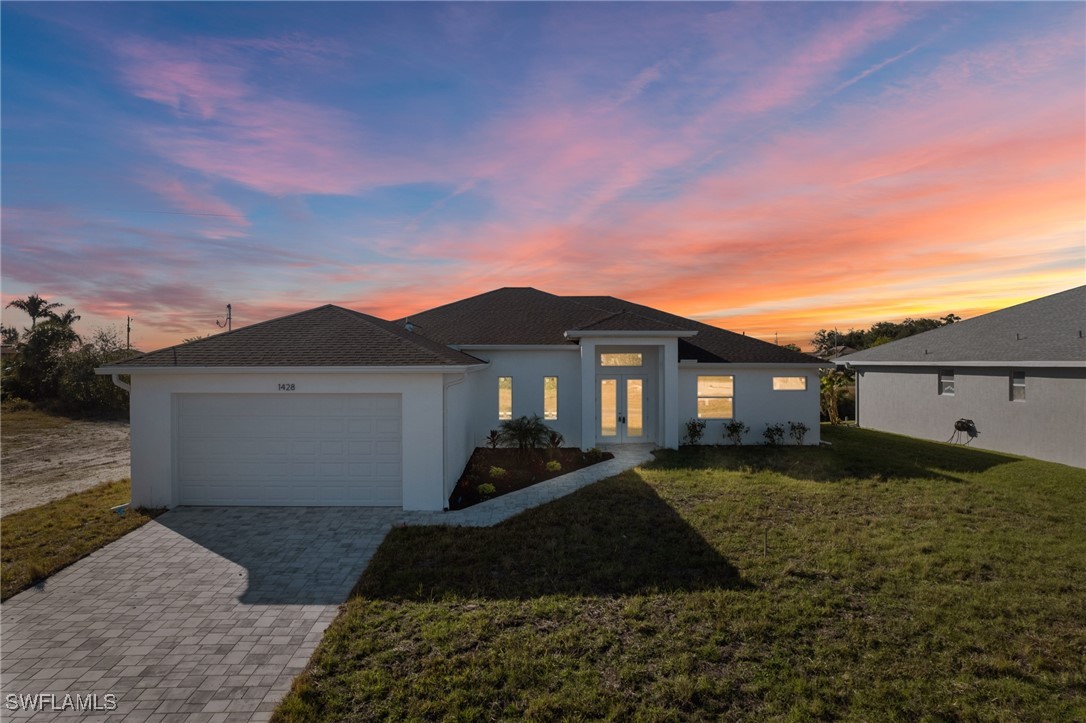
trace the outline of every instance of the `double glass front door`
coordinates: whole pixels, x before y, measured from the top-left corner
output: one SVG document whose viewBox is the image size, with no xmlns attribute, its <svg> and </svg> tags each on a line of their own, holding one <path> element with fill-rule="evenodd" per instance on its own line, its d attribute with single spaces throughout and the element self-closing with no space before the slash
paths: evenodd
<svg viewBox="0 0 1086 723">
<path fill-rule="evenodd" d="M 598 378 L 598 437 L 600 442 L 611 443 L 638 442 L 646 440 L 646 411 L 644 378 L 639 376 L 609 376 Z"/>
</svg>

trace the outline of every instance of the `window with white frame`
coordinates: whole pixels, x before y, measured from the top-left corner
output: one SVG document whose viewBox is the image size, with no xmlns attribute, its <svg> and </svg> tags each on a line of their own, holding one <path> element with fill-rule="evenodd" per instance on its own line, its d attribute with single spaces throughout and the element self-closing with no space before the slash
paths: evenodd
<svg viewBox="0 0 1086 723">
<path fill-rule="evenodd" d="M 1011 374 L 1010 401 L 1025 401 L 1026 397 L 1026 377 L 1024 371 L 1016 371 Z"/>
<path fill-rule="evenodd" d="M 544 420 L 558 420 L 558 377 L 554 376 L 544 376 Z"/>
<path fill-rule="evenodd" d="M 729 419 L 733 418 L 734 409 L 733 405 L 734 397 L 734 376 L 697 376 L 697 411 L 699 419 Z"/>
<path fill-rule="evenodd" d="M 512 377 L 506 376 L 502 376 L 498 378 L 498 420 L 508 420 L 512 419 Z"/>
<path fill-rule="evenodd" d="M 776 376 L 773 379 L 773 390 L 778 391 L 803 391 L 807 389 L 807 378 L 803 376 L 780 377 Z"/>
<path fill-rule="evenodd" d="M 955 376 L 953 370 L 940 370 L 938 373 L 938 395 L 953 396 L 955 392 Z"/>
</svg>

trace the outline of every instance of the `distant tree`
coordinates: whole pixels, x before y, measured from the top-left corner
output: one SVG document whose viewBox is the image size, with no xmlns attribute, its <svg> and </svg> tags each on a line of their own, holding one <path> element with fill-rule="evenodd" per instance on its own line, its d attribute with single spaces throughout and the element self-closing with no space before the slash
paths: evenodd
<svg viewBox="0 0 1086 723">
<path fill-rule="evenodd" d="M 810 341 L 816 354 L 829 357 L 837 347 L 850 347 L 857 350 L 869 348 L 938 328 L 962 320 L 959 316 L 951 313 L 939 319 L 919 318 L 920 319 L 907 318 L 900 322 L 884 321 L 876 322 L 867 329 L 850 329 L 846 332 L 823 329 L 818 330 Z"/>
<path fill-rule="evenodd" d="M 789 343 L 782 346 L 782 348 L 788 349 L 797 352 L 802 352 L 801 348 L 797 345 L 793 343 Z"/>
<path fill-rule="evenodd" d="M 0 338 L 2 338 L 2 343 L 12 345 L 19 343 L 19 333 L 17 329 L 18 328 L 0 325 Z"/>
<path fill-rule="evenodd" d="M 181 342 L 186 344 L 192 342 L 197 341 L 208 338 L 213 335 L 210 334 L 201 336 L 199 335 L 191 337 L 184 338 Z"/>
<path fill-rule="evenodd" d="M 62 358 L 80 343 L 80 338 L 73 328 L 49 317 L 39 325 L 27 331 L 12 362 L 7 385 L 13 395 L 36 401 L 56 398 L 58 382 L 57 369 Z"/>
<path fill-rule="evenodd" d="M 77 314 L 74 308 L 70 308 L 65 310 L 62 314 L 57 314 L 54 312 L 50 311 L 48 315 L 49 319 L 58 323 L 64 326 L 70 327 L 74 325 L 74 323 L 82 318 L 81 315 Z"/>
<path fill-rule="evenodd" d="M 43 298 L 36 294 L 32 294 L 24 299 L 16 299 L 10 302 L 6 307 L 19 309 L 25 312 L 32 320 L 32 329 L 36 326 L 37 320 L 43 318 L 47 318 L 53 315 L 52 309 L 62 308 L 63 304 L 58 302 L 49 302 Z"/>
<path fill-rule="evenodd" d="M 116 328 L 97 328 L 91 335 L 89 342 L 63 355 L 57 365 L 57 389 L 56 404 L 63 411 L 75 414 L 121 416 L 127 413 L 129 400 L 127 393 L 115 385 L 109 377 L 96 374 L 94 370 L 98 367 L 127 357 L 131 354 Z"/>
</svg>

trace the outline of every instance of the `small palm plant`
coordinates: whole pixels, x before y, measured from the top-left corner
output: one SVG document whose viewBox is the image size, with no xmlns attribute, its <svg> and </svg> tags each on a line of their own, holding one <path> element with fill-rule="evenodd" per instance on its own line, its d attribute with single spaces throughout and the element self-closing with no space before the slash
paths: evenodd
<svg viewBox="0 0 1086 723">
<path fill-rule="evenodd" d="M 524 416 L 502 422 L 499 435 L 501 442 L 509 446 L 515 447 L 523 452 L 546 447 L 550 441 L 551 430 L 537 414 L 530 417 Z"/>
</svg>

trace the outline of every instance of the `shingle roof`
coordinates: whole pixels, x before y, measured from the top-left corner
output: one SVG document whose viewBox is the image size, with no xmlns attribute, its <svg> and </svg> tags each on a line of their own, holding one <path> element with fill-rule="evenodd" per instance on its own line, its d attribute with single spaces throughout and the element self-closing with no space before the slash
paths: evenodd
<svg viewBox="0 0 1086 723">
<path fill-rule="evenodd" d="M 1086 285 L 969 319 L 849 355 L 845 362 L 861 365 L 865 362 L 988 362 L 999 363 L 1056 361 L 1063 362 L 1086 362 Z"/>
<path fill-rule="evenodd" d="M 699 332 L 694 338 L 679 339 L 679 358 L 708 363 L 821 363 L 817 358 L 766 342 L 645 306 L 608 296 L 558 296 L 530 288 L 503 288 L 412 315 L 397 323 L 408 321 L 417 326 L 418 332 L 442 343 L 458 345 L 565 345 L 575 343 L 563 335 L 570 330 L 629 330 L 633 331 L 690 330 Z"/>
<path fill-rule="evenodd" d="M 584 327 L 579 331 L 635 331 L 639 332 L 662 331 L 666 332 L 689 331 L 664 321 L 653 319 L 626 311 L 621 311 L 610 315 L 598 321 Z"/>
<path fill-rule="evenodd" d="M 307 366 L 347 367 L 368 366 L 439 366 L 480 364 L 478 359 L 406 330 L 401 326 L 375 317 L 332 305 L 321 307 L 256 324 L 195 341 L 139 355 L 107 366 L 132 368 L 185 366 L 196 367 Z"/>
<path fill-rule="evenodd" d="M 418 332 L 436 341 L 447 344 L 465 345 L 482 344 L 537 345 L 574 344 L 563 336 L 566 331 L 580 329 L 613 315 L 613 313 L 579 304 L 568 299 L 531 288 L 502 288 L 438 307 L 401 319 L 397 323 L 409 321 L 416 326 Z"/>
<path fill-rule="evenodd" d="M 679 340 L 678 355 L 680 360 L 695 360 L 701 363 L 767 363 L 806 364 L 823 363 L 818 359 L 810 355 L 760 340 L 646 306 L 609 296 L 573 296 L 568 298 L 584 304 L 611 311 L 624 311 L 671 324 L 683 329 L 698 331 L 697 336 Z"/>
</svg>

